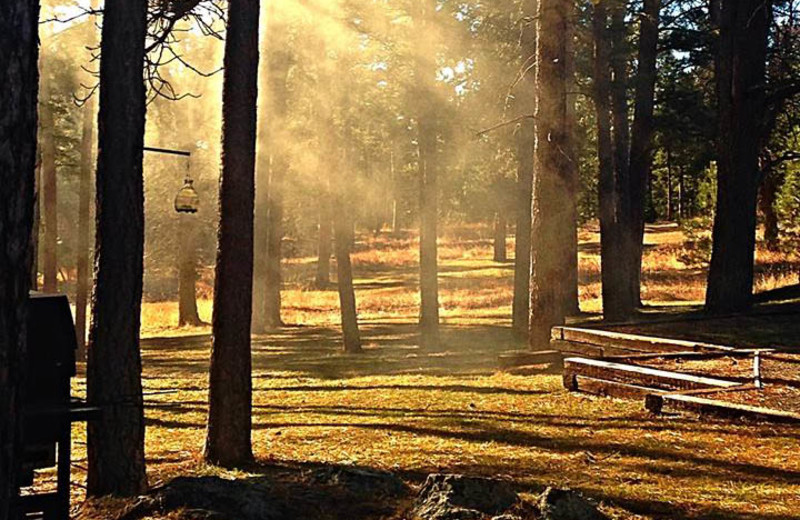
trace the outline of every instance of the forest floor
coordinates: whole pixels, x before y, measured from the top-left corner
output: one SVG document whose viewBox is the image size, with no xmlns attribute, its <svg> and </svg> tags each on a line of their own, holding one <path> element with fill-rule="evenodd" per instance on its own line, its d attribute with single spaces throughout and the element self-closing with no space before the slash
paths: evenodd
<svg viewBox="0 0 800 520">
<path fill-rule="evenodd" d="M 430 472 L 452 472 L 508 478 L 519 493 L 535 493 L 549 485 L 571 487 L 601 501 L 612 518 L 661 518 L 800 519 L 800 431 L 797 427 L 713 420 L 686 415 L 651 416 L 640 403 L 566 393 L 559 374 L 512 375 L 499 370 L 497 355 L 520 348 L 509 331 L 513 263 L 493 263 L 487 233 L 468 228 L 445 236 L 441 242 L 441 296 L 444 349 L 431 354 L 416 347 L 416 254 L 414 238 L 364 237 L 353 256 L 365 353 L 347 356 L 341 352 L 336 291 L 310 289 L 314 258 L 287 261 L 283 330 L 253 339 L 253 448 L 259 465 L 236 473 L 203 464 L 201 455 L 205 432 L 209 343 L 207 328 L 172 328 L 177 313 L 174 303 L 147 303 L 143 311 L 143 378 L 146 404 L 148 473 L 151 486 L 162 484 L 179 475 L 219 475 L 243 479 L 272 477 L 294 496 L 309 488 L 308 472 L 321 467 L 348 465 L 391 470 L 413 485 L 419 485 Z M 664 225 L 648 229 L 643 295 L 650 305 L 698 305 L 703 299 L 704 270 L 692 260 L 698 254 L 675 226 Z M 600 310 L 599 247 L 595 231 L 581 232 L 581 306 L 588 314 Z M 798 282 L 799 257 L 759 250 L 758 286 L 761 290 Z M 386 513 L 355 513 L 347 500 L 322 497 L 316 511 L 308 510 L 297 518 L 387 518 Z M 76 425 L 75 503 L 81 503 L 85 463 L 85 431 Z M 83 505 L 81 519 L 110 518 L 126 503 L 103 501 Z M 210 321 L 210 302 L 200 301 L 201 317 Z M 85 380 L 76 377 L 75 393 L 85 393 Z M 195 518 L 180 512 L 154 518 Z M 797 347 L 797 329 L 785 341 Z M 785 337 L 779 327 L 769 337 Z"/>
</svg>

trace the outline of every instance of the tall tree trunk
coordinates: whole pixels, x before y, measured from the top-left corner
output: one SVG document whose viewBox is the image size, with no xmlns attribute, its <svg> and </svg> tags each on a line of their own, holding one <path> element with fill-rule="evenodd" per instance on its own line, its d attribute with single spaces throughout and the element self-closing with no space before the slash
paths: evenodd
<svg viewBox="0 0 800 520">
<path fill-rule="evenodd" d="M 262 131 L 266 137 L 266 142 L 261 142 L 266 150 L 261 152 L 267 161 L 269 184 L 266 195 L 266 229 L 267 237 L 263 284 L 263 316 L 259 317 L 259 325 L 265 330 L 277 329 L 282 325 L 281 314 L 281 244 L 283 236 L 283 183 L 289 167 L 288 158 L 284 150 L 287 138 L 284 131 L 288 104 L 288 88 L 287 84 L 291 58 L 289 51 L 287 26 L 276 19 L 276 8 L 271 4 L 268 9 L 267 19 L 265 65 L 262 69 L 266 74 L 266 85 L 268 92 L 266 107 L 269 113 L 265 120 L 265 127 Z"/>
<path fill-rule="evenodd" d="M 58 291 L 57 273 L 58 269 L 57 256 L 58 234 L 58 220 L 57 173 L 55 157 L 56 153 L 54 121 L 52 108 L 51 81 L 47 74 L 43 73 L 41 109 L 42 169 L 42 184 L 40 188 L 42 199 L 44 236 L 43 237 L 43 292 L 54 293 Z"/>
<path fill-rule="evenodd" d="M 600 0 L 594 7 L 592 18 L 592 28 L 594 43 L 593 81 L 597 128 L 597 147 L 599 171 L 598 193 L 599 197 L 601 241 L 601 271 L 603 312 L 604 318 L 611 320 L 621 320 L 627 316 L 626 298 L 628 290 L 624 262 L 624 251 L 622 245 L 625 221 L 619 203 L 618 179 L 614 172 L 615 154 L 612 138 L 611 75 L 611 35 L 608 28 L 608 13 L 606 0 Z"/>
<path fill-rule="evenodd" d="M 685 172 L 682 166 L 678 171 L 678 183 L 677 206 L 677 218 L 678 222 L 682 222 L 685 212 L 684 201 L 685 179 Z"/>
<path fill-rule="evenodd" d="M 634 252 L 631 233 L 627 231 L 630 227 L 631 204 L 630 155 L 631 139 L 628 98 L 628 64 L 629 50 L 625 20 L 627 2 L 617 0 L 610 3 L 610 64 L 613 75 L 610 86 L 613 127 L 612 135 L 614 152 L 615 192 L 614 200 L 617 225 L 618 229 L 614 232 L 616 248 L 619 252 L 614 260 L 615 268 L 620 270 L 619 287 L 613 290 L 618 292 L 616 306 L 608 316 L 617 319 L 627 318 L 633 312 L 635 305 L 629 288 L 633 263 L 631 256 Z"/>
<path fill-rule="evenodd" d="M 317 269 L 315 283 L 317 288 L 326 288 L 330 283 L 330 269 L 331 245 L 333 230 L 333 214 L 329 187 L 326 186 L 320 195 L 319 216 L 318 241 L 318 256 Z"/>
<path fill-rule="evenodd" d="M 38 58 L 38 24 L 39 2 L 34 0 L 4 0 L 0 5 L 0 34 L 3 40 L 0 56 L 0 132 L 0 245 L 0 520 L 16 519 L 10 510 L 11 502 L 17 495 L 17 470 L 19 465 L 21 416 L 19 407 L 21 387 L 25 377 L 27 304 L 32 258 L 31 243 L 34 197 L 37 129 Z"/>
<path fill-rule="evenodd" d="M 269 202 L 270 164 L 273 135 L 271 135 L 272 127 L 268 122 L 272 116 L 273 107 L 269 103 L 260 102 L 258 106 L 257 121 L 257 149 L 256 160 L 254 218 L 254 254 L 251 329 L 253 333 L 262 334 L 268 332 L 266 321 L 266 284 L 268 265 L 269 228 L 268 224 Z M 258 86 L 261 99 L 269 98 L 270 80 L 270 59 L 260 59 Z M 265 34 L 271 34 L 271 9 L 262 10 L 260 23 Z M 265 37 L 262 41 L 261 53 L 268 57 L 271 44 Z"/>
<path fill-rule="evenodd" d="M 493 250 L 493 260 L 496 262 L 507 262 L 506 231 L 507 233 L 507 222 L 504 214 L 500 211 L 498 211 L 495 216 L 494 225 Z"/>
<path fill-rule="evenodd" d="M 97 118 L 95 96 L 93 95 L 84 102 L 82 109 L 82 125 L 79 191 L 77 240 L 75 312 L 75 325 L 78 345 L 77 360 L 86 360 L 87 326 L 87 309 L 91 284 L 90 257 L 92 253 L 90 249 L 91 245 L 91 213 L 93 170 L 96 159 L 94 155 L 94 125 Z M 98 9 L 98 0 L 92 0 L 90 5 L 93 10 Z M 96 33 L 90 44 L 97 46 Z"/>
<path fill-rule="evenodd" d="M 147 24 L 147 2 L 143 0 L 106 3 L 102 30 L 100 78 L 100 108 L 98 120 L 98 158 L 96 174 L 96 269 L 87 371 L 87 391 L 89 402 L 103 408 L 102 417 L 88 425 L 88 470 L 87 493 L 93 496 L 112 494 L 130 496 L 142 493 L 147 487 L 144 454 L 144 422 L 139 341 L 143 270 L 144 225 L 143 154 L 146 105 L 142 72 Z"/>
<path fill-rule="evenodd" d="M 572 235 L 570 220 L 575 216 L 569 200 L 575 195 L 571 190 L 573 183 L 570 163 L 576 159 L 568 154 L 573 150 L 568 119 L 568 86 L 570 82 L 567 55 L 570 46 L 566 40 L 570 30 L 572 2 L 568 0 L 539 0 L 537 59 L 539 66 L 536 75 L 537 88 L 536 95 L 537 102 L 535 170 L 533 189 L 532 250 L 531 259 L 532 265 L 530 315 L 530 345 L 535 349 L 548 348 L 551 328 L 564 323 L 566 306 L 565 297 L 570 292 L 564 286 L 569 277 L 570 256 L 574 250 L 569 242 Z"/>
<path fill-rule="evenodd" d="M 632 131 L 629 174 L 630 182 L 630 219 L 629 223 L 630 243 L 633 250 L 627 257 L 632 263 L 628 273 L 632 301 L 634 305 L 641 305 L 641 277 L 646 199 L 646 188 L 650 180 L 652 166 L 654 97 L 655 93 L 660 8 L 662 0 L 644 0 L 640 21 L 638 56 L 638 65 L 635 81 L 634 117 Z"/>
<path fill-rule="evenodd" d="M 361 352 L 361 343 L 357 317 L 357 309 L 354 289 L 352 268 L 350 255 L 351 245 L 353 241 L 353 224 L 348 206 L 342 197 L 338 197 L 337 204 L 339 211 L 335 211 L 335 249 L 337 268 L 337 283 L 340 305 L 344 348 L 346 352 L 353 353 Z"/>
<path fill-rule="evenodd" d="M 197 326 L 203 323 L 199 316 L 197 304 L 196 288 L 197 276 L 197 264 L 195 227 L 194 216 L 181 213 L 178 218 L 180 240 L 178 256 L 179 286 L 179 326 Z"/>
<path fill-rule="evenodd" d="M 722 0 L 716 77 L 719 112 L 717 205 L 712 236 L 713 248 L 708 278 L 706 306 L 709 311 L 717 313 L 743 310 L 750 306 L 753 287 L 756 213 L 759 173 L 759 155 L 764 136 L 762 117 L 765 111 L 765 92 L 767 43 L 772 12 L 772 2 L 768 0 Z"/>
<path fill-rule="evenodd" d="M 565 225 L 566 235 L 566 245 L 569 249 L 565 258 L 567 269 L 567 278 L 562 287 L 564 292 L 563 301 L 565 316 L 580 314 L 579 293 L 578 230 L 578 194 L 580 190 L 580 182 L 577 161 L 572 158 L 577 157 L 574 135 L 577 123 L 576 104 L 578 87 L 575 78 L 575 53 L 574 48 L 576 17 L 576 11 L 573 7 L 568 11 L 566 27 L 567 32 L 564 36 L 566 48 L 566 59 L 565 63 L 566 73 L 565 87 L 566 95 L 566 139 L 562 153 L 571 159 L 565 163 L 565 177 L 567 181 L 568 197 L 566 201 L 569 211 L 569 216 Z"/>
<path fill-rule="evenodd" d="M 666 220 L 670 222 L 673 218 L 673 179 L 672 167 L 668 162 L 667 175 L 666 204 Z"/>
<path fill-rule="evenodd" d="M 628 90 L 628 54 L 627 31 L 625 23 L 626 2 L 617 0 L 610 3 L 610 10 L 610 65 L 613 73 L 610 85 L 611 101 L 611 107 L 613 118 L 613 131 L 614 165 L 618 183 L 617 190 L 619 194 L 619 206 L 624 209 L 628 203 L 629 177 L 629 157 L 631 140 L 627 94 Z"/>
<path fill-rule="evenodd" d="M 771 251 L 777 251 L 779 248 L 779 235 L 778 218 L 775 207 L 778 191 L 780 184 L 777 172 L 773 171 L 766 171 L 761 186 L 759 204 L 764 220 L 764 238 L 767 248 Z"/>
<path fill-rule="evenodd" d="M 268 240 L 265 303 L 265 320 L 267 329 L 276 329 L 282 326 L 281 313 L 281 267 L 283 228 L 283 187 L 285 172 L 287 166 L 285 160 L 275 159 L 270 177 L 268 219 L 267 223 L 268 231 Z"/>
<path fill-rule="evenodd" d="M 526 118 L 520 124 L 516 135 L 517 175 L 514 284 L 512 311 L 512 328 L 516 337 L 527 342 L 528 337 L 531 265 L 531 240 L 532 192 L 534 172 L 535 130 L 533 118 Z M 524 26 L 520 36 L 520 55 L 525 72 L 517 87 L 518 91 L 519 112 L 523 115 L 534 114 L 536 94 L 535 76 L 537 27 L 538 0 L 526 0 L 523 5 Z"/>
<path fill-rule="evenodd" d="M 531 203 L 532 195 L 534 156 L 534 124 L 532 119 L 525 119 L 519 127 L 517 138 L 518 169 L 517 178 L 517 212 L 515 236 L 515 256 L 514 289 L 512 311 L 512 327 L 515 335 L 518 339 L 527 340 L 528 335 L 530 288 L 531 228 Z M 525 95 L 531 97 L 535 95 L 532 87 Z"/>
<path fill-rule="evenodd" d="M 269 170 L 268 137 L 263 124 L 258 134 L 258 146 L 254 213 L 254 263 L 253 286 L 252 317 L 251 329 L 253 333 L 262 334 L 267 332 L 265 305 L 266 305 L 266 283 L 268 264 L 268 248 L 269 240 L 268 223 L 269 201 Z M 260 108 L 259 121 L 264 121 L 268 116 L 265 108 Z"/>
<path fill-rule="evenodd" d="M 40 147 L 37 147 L 34 186 L 34 203 L 33 224 L 31 232 L 31 252 L 32 258 L 30 274 L 31 282 L 30 289 L 34 291 L 39 291 L 39 283 L 38 279 L 39 273 L 39 264 L 40 220 L 40 210 L 41 164 L 41 154 Z"/>
<path fill-rule="evenodd" d="M 414 78 L 418 111 L 417 117 L 420 229 L 420 347 L 434 349 L 439 347 L 438 257 L 437 242 L 438 200 L 436 111 L 433 98 L 435 89 L 434 80 L 435 76 L 434 65 L 429 56 L 435 46 L 430 35 L 433 31 L 432 23 L 434 6 L 432 0 L 422 0 L 415 2 L 416 10 L 414 17 L 418 50 L 415 54 Z"/>
<path fill-rule="evenodd" d="M 78 345 L 78 359 L 84 360 L 86 356 L 87 310 L 90 280 L 89 260 L 90 250 L 91 194 L 92 175 L 95 108 L 94 97 L 90 97 L 82 107 L 82 127 L 78 219 L 77 264 L 77 277 L 75 303 L 76 307 L 75 316 L 75 323 Z"/>
<path fill-rule="evenodd" d="M 207 461 L 227 466 L 238 466 L 252 462 L 251 432 L 252 410 L 251 350 L 251 329 L 254 237 L 253 233 L 256 129 L 259 48 L 259 0 L 240 0 L 229 5 L 224 61 L 223 102 L 222 172 L 220 182 L 218 244 L 217 250 L 213 320 L 213 334 L 209 386 L 209 409 L 205 456 Z"/>
<path fill-rule="evenodd" d="M 391 186 L 391 194 L 390 192 L 391 200 L 391 234 L 396 235 L 399 229 L 398 215 L 397 184 L 394 157 L 394 150 L 390 148 L 389 155 L 389 162 Z"/>
</svg>

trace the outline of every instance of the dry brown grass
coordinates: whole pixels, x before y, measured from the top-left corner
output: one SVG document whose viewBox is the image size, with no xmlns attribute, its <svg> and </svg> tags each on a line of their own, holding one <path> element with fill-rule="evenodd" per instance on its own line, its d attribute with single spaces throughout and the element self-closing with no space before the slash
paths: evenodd
<svg viewBox="0 0 800 520">
<path fill-rule="evenodd" d="M 414 484 L 428 472 L 451 471 L 511 478 L 520 492 L 533 492 L 548 484 L 574 487 L 605 502 L 616 518 L 702 518 L 763 519 L 800 518 L 800 457 L 797 428 L 720 422 L 685 416 L 651 417 L 639 403 L 567 394 L 557 375 L 515 376 L 498 371 L 496 355 L 518 347 L 508 332 L 513 265 L 492 263 L 488 241 L 447 236 L 443 241 L 441 294 L 445 350 L 430 354 L 417 349 L 414 324 L 418 310 L 414 241 L 368 240 L 354 256 L 359 307 L 367 350 L 358 357 L 339 352 L 338 301 L 335 290 L 308 290 L 312 259 L 287 262 L 287 286 L 284 292 L 284 320 L 292 326 L 254 341 L 254 451 L 263 467 L 355 464 L 397 471 Z M 179 475 L 219 474 L 236 478 L 250 474 L 209 467 L 201 460 L 207 397 L 208 340 L 156 339 L 143 342 L 144 383 L 146 398 L 148 472 L 153 485 Z M 701 302 L 704 273 L 679 261 L 682 236 L 675 229 L 649 234 L 645 263 L 645 298 L 651 302 Z M 600 310 L 598 235 L 589 229 L 581 231 L 581 304 L 584 310 Z M 178 314 L 174 303 L 146 303 L 143 312 L 144 335 L 207 333 L 207 329 L 170 329 Z M 761 288 L 796 279 L 796 272 L 774 266 L 791 266 L 795 260 L 759 252 Z M 100 503 L 86 509 L 84 519 L 106 518 L 115 503 Z M 84 431 L 76 426 L 78 466 L 85 466 Z M 201 317 L 210 321 L 210 301 L 200 301 Z M 74 391 L 85 392 L 84 380 L 77 378 Z M 75 487 L 76 502 L 82 500 L 82 489 Z"/>
</svg>

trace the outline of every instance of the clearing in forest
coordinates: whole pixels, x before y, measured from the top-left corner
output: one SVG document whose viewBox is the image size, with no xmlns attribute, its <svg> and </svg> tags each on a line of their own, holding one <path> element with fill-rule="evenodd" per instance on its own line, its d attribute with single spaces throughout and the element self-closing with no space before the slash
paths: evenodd
<svg viewBox="0 0 800 520">
<path fill-rule="evenodd" d="M 142 341 L 147 429 L 147 455 L 150 484 L 157 485 L 179 475 L 221 475 L 238 478 L 277 475 L 292 491 L 309 490 L 308 472 L 321 467 L 347 465 L 391 470 L 413 485 L 419 485 L 429 472 L 453 472 L 509 478 L 520 493 L 537 493 L 546 485 L 569 486 L 604 502 L 610 515 L 619 518 L 800 518 L 800 454 L 796 449 L 798 431 L 794 427 L 697 419 L 690 415 L 652 416 L 638 403 L 567 393 L 558 374 L 510 375 L 499 370 L 497 355 L 518 348 L 509 331 L 512 265 L 491 262 L 490 244 L 476 228 L 448 234 L 442 242 L 443 351 L 429 354 L 416 348 L 416 255 L 412 238 L 371 238 L 362 240 L 353 256 L 365 348 L 363 355 L 341 354 L 335 288 L 323 291 L 307 289 L 313 268 L 312 258 L 289 262 L 284 302 L 286 328 L 254 340 L 254 451 L 260 465 L 249 472 L 230 472 L 205 465 L 201 456 L 206 421 L 209 342 L 205 336 L 186 337 L 204 330 L 169 331 L 185 336 L 164 337 L 173 303 L 146 304 L 144 328 L 152 337 Z M 694 303 L 702 298 L 703 271 L 680 260 L 688 255 L 677 227 L 659 228 L 648 235 L 643 294 L 649 301 Z M 596 233 L 586 229 L 581 235 L 581 293 L 584 310 L 597 310 L 599 291 Z M 356 518 L 382 518 L 373 509 L 353 510 L 350 504 L 334 501 L 308 518 L 341 518 L 345 512 Z M 83 509 L 83 518 L 102 518 L 118 505 L 105 501 Z M 776 279 L 768 267 L 780 262 L 760 253 L 762 285 Z M 76 427 L 77 465 L 85 466 L 84 431 Z M 798 268 L 794 257 L 780 259 L 781 272 Z M 84 379 L 78 378 L 75 393 L 85 392 Z M 201 311 L 208 320 L 208 305 L 201 302 Z M 83 493 L 75 486 L 76 499 Z"/>
</svg>

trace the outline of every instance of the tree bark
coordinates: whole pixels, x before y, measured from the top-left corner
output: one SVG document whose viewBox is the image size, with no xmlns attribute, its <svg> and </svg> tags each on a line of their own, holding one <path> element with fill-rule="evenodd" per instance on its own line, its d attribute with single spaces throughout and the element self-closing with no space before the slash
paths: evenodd
<svg viewBox="0 0 800 520">
<path fill-rule="evenodd" d="M 569 195 L 566 201 L 570 213 L 566 225 L 567 246 L 569 250 L 565 258 L 567 269 L 567 278 L 563 286 L 564 294 L 563 298 L 564 312 L 566 316 L 576 315 L 580 313 L 578 278 L 579 265 L 578 258 L 578 194 L 580 190 L 580 182 L 577 161 L 572 159 L 565 163 Z M 576 102 L 578 86 L 575 80 L 575 70 L 576 65 L 574 44 L 576 20 L 576 11 L 573 7 L 568 13 L 565 38 L 566 52 L 566 81 L 565 85 L 566 97 L 566 140 L 563 152 L 570 158 L 577 157 L 574 135 L 577 123 L 576 108 Z"/>
<path fill-rule="evenodd" d="M 638 66 L 635 82 L 634 117 L 631 143 L 629 176 L 630 218 L 629 224 L 630 242 L 633 251 L 628 256 L 632 264 L 628 272 L 632 303 L 636 306 L 641 305 L 641 277 L 646 199 L 646 187 L 648 186 L 652 167 L 654 97 L 657 72 L 656 68 L 661 0 L 644 0 L 640 21 L 640 28 L 638 54 Z"/>
<path fill-rule="evenodd" d="M 493 252 L 493 260 L 496 262 L 507 262 L 506 231 L 507 233 L 507 222 L 503 212 L 497 212 L 495 216 L 494 223 Z"/>
<path fill-rule="evenodd" d="M 263 158 L 262 154 L 266 154 L 265 149 L 267 140 L 259 133 L 259 149 L 257 163 L 254 215 L 254 261 L 252 315 L 251 329 L 253 333 L 262 334 L 267 332 L 265 305 L 266 301 L 266 283 L 268 264 L 268 254 L 269 234 L 268 230 L 269 186 L 269 160 Z M 258 120 L 263 120 L 261 115 Z"/>
<path fill-rule="evenodd" d="M 777 196 L 780 184 L 777 172 L 773 171 L 766 171 L 763 180 L 761 184 L 759 204 L 764 220 L 764 239 L 767 248 L 771 251 L 777 251 L 780 245 L 779 234 L 778 217 L 775 206 L 777 200 Z"/>
<path fill-rule="evenodd" d="M 685 180 L 685 172 L 682 166 L 678 171 L 678 182 L 677 205 L 677 218 L 678 222 L 682 221 L 685 214 L 684 200 Z"/>
<path fill-rule="evenodd" d="M 416 11 L 413 16 L 415 25 L 418 50 L 415 54 L 414 79 L 418 109 L 417 118 L 420 230 L 420 346 L 429 349 L 439 348 L 438 258 L 437 243 L 438 200 L 436 111 L 433 98 L 435 89 L 433 63 L 427 57 L 434 47 L 431 35 L 431 22 L 433 7 L 431 0 L 415 1 Z"/>
<path fill-rule="evenodd" d="M 38 24 L 39 2 L 34 0 L 10 0 L 0 3 L 0 84 L 4 86 L 0 91 L 0 202 L 0 520 L 12 520 L 11 502 L 17 495 L 16 483 L 20 449 L 20 394 L 25 376 L 27 305 L 32 260 L 31 239 L 33 217 L 37 129 L 38 57 Z"/>
<path fill-rule="evenodd" d="M 268 224 L 271 145 L 271 126 L 268 122 L 271 117 L 272 108 L 269 103 L 262 102 L 258 104 L 257 125 L 257 151 L 256 160 L 254 218 L 254 258 L 251 329 L 253 333 L 262 334 L 268 332 L 266 321 L 266 284 L 268 265 L 269 228 Z M 258 83 L 262 98 L 269 96 L 270 64 L 269 59 L 260 59 Z M 262 14 L 261 21 L 265 33 L 270 34 L 270 11 L 268 8 L 266 14 Z M 262 52 L 266 57 L 269 52 L 269 40 L 264 38 Z"/>
<path fill-rule="evenodd" d="M 283 183 L 289 167 L 288 158 L 285 151 L 286 144 L 285 127 L 289 93 L 287 84 L 291 58 L 288 50 L 287 29 L 283 24 L 275 20 L 275 9 L 271 4 L 268 10 L 267 46 L 265 56 L 266 83 L 268 90 L 268 116 L 264 119 L 266 140 L 263 144 L 266 150 L 263 154 L 268 161 L 267 166 L 269 185 L 266 191 L 266 253 L 263 282 L 263 316 L 258 318 L 259 324 L 264 331 L 277 329 L 282 326 L 281 313 L 281 246 L 283 235 Z"/>
<path fill-rule="evenodd" d="M 178 222 L 180 238 L 178 267 L 179 275 L 179 326 L 198 326 L 203 324 L 198 312 L 196 292 L 197 272 L 197 263 L 195 229 L 195 224 L 193 215 L 180 214 L 178 218 Z"/>
<path fill-rule="evenodd" d="M 569 45 L 567 39 L 570 29 L 572 2 L 568 0 L 539 0 L 537 59 L 539 66 L 536 74 L 537 98 L 535 172 L 533 187 L 532 241 L 532 265 L 530 313 L 530 346 L 535 349 L 548 348 L 551 328 L 564 323 L 569 288 L 564 288 L 569 278 L 570 256 L 574 250 L 570 243 L 572 236 L 570 220 L 575 217 L 570 202 L 573 184 L 570 162 L 576 160 L 570 154 L 573 149 L 568 118 L 568 103 L 569 67 L 567 63 Z"/>
<path fill-rule="evenodd" d="M 391 205 L 390 209 L 391 227 L 391 231 L 392 235 L 396 235 L 399 230 L 399 226 L 398 217 L 397 182 L 395 170 L 394 149 L 390 149 L 389 154 L 389 163 L 391 187 L 390 186 Z"/>
<path fill-rule="evenodd" d="M 267 328 L 271 330 L 279 328 L 283 325 L 281 318 L 281 269 L 283 226 L 283 186 L 285 173 L 287 166 L 285 160 L 276 160 L 273 166 L 270 177 L 268 220 L 268 241 L 265 301 L 265 318 Z"/>
<path fill-rule="evenodd" d="M 331 199 L 327 185 L 320 196 L 318 239 L 318 258 L 315 284 L 317 288 L 324 289 L 330 285 L 330 269 L 331 245 L 333 230 L 333 214 L 331 204 Z"/>
<path fill-rule="evenodd" d="M 717 93 L 719 110 L 717 205 L 712 236 L 713 246 L 705 308 L 710 312 L 721 313 L 745 310 L 750 306 L 753 287 L 756 213 L 759 173 L 759 153 L 763 144 L 764 133 L 762 117 L 765 111 L 766 66 L 767 46 L 773 3 L 768 0 L 723 0 L 721 8 L 720 32 L 716 70 Z"/>
<path fill-rule="evenodd" d="M 44 229 L 43 240 L 43 291 L 47 293 L 54 293 L 58 291 L 57 273 L 58 269 L 57 255 L 58 239 L 58 212 L 57 179 L 54 119 L 52 109 L 51 81 L 47 74 L 43 74 L 41 109 L 42 171 L 42 183 L 40 187 L 40 191 L 42 198 L 43 217 L 42 224 Z"/>
<path fill-rule="evenodd" d="M 528 336 L 531 268 L 531 239 L 532 191 L 534 171 L 535 132 L 534 119 L 526 118 L 519 125 L 516 138 L 517 168 L 516 218 L 515 243 L 514 290 L 512 308 L 512 328 L 515 336 L 527 343 Z M 521 58 L 525 72 L 518 85 L 519 112 L 523 114 L 534 114 L 536 93 L 535 76 L 537 27 L 535 22 L 538 9 L 538 0 L 526 0 L 523 5 L 523 16 L 526 21 L 520 36 Z"/>
<path fill-rule="evenodd" d="M 88 470 L 87 493 L 92 496 L 111 494 L 127 496 L 138 495 L 147 488 L 144 454 L 144 422 L 139 337 L 143 271 L 144 226 L 143 155 L 146 104 L 142 72 L 147 24 L 147 2 L 143 0 L 109 2 L 105 5 L 101 44 L 102 58 L 100 69 L 100 108 L 98 120 L 98 157 L 96 179 L 96 236 L 95 247 L 96 269 L 87 371 L 87 393 L 90 404 L 103 407 L 102 417 L 88 425 Z"/>
<path fill-rule="evenodd" d="M 89 298 L 90 276 L 89 264 L 90 248 L 91 192 L 95 110 L 94 97 L 87 99 L 82 108 L 81 162 L 80 167 L 78 221 L 77 265 L 77 277 L 75 303 L 76 307 L 75 316 L 75 323 L 78 345 L 78 360 L 86 360 L 87 307 Z"/>
<path fill-rule="evenodd" d="M 528 334 L 531 265 L 530 267 L 531 249 L 531 211 L 534 157 L 534 124 L 532 119 L 523 121 L 518 131 L 517 142 L 518 165 L 517 192 L 517 212 L 515 236 L 515 256 L 514 289 L 512 311 L 512 328 L 516 337 L 522 340 L 527 340 Z M 526 95 L 535 96 L 532 88 Z"/>
<path fill-rule="evenodd" d="M 223 102 L 222 172 L 220 182 L 218 244 L 216 267 L 213 321 L 213 334 L 209 386 L 209 409 L 207 435 L 204 454 L 207 461 L 226 466 L 240 466 L 252 462 L 251 432 L 252 410 L 251 350 L 250 334 L 252 313 L 254 185 L 259 48 L 259 0 L 240 0 L 229 4 L 224 61 Z"/>
<path fill-rule="evenodd" d="M 631 192 L 630 159 L 631 139 L 628 98 L 628 61 L 629 51 L 625 21 L 627 2 L 616 0 L 609 4 L 610 20 L 610 63 L 612 74 L 610 86 L 613 125 L 612 138 L 613 142 L 615 179 L 614 184 L 614 199 L 617 227 L 614 233 L 614 248 L 619 252 L 614 254 L 615 269 L 619 270 L 619 288 L 612 289 L 619 294 L 615 298 L 616 302 L 608 317 L 615 319 L 624 319 L 632 314 L 635 306 L 630 288 L 631 280 L 633 276 L 630 272 L 634 263 L 632 257 L 635 251 L 632 241 L 634 237 L 629 230 L 631 226 Z"/>
<path fill-rule="evenodd" d="M 357 318 L 357 309 L 354 289 L 352 268 L 350 255 L 351 245 L 353 241 L 353 225 L 348 205 L 340 196 L 336 204 L 340 211 L 335 212 L 335 249 L 337 268 L 337 282 L 340 304 L 344 350 L 349 353 L 357 353 L 362 351 Z"/>
<path fill-rule="evenodd" d="M 666 220 L 670 222 L 673 218 L 673 182 L 672 177 L 673 177 L 671 165 L 668 162 L 667 173 L 667 179 L 666 202 Z"/>
<path fill-rule="evenodd" d="M 39 260 L 40 224 L 41 220 L 40 215 L 41 162 L 41 154 L 40 147 L 37 147 L 34 186 L 34 201 L 33 226 L 31 232 L 31 252 L 32 258 L 30 274 L 31 281 L 30 290 L 39 291 L 39 283 L 38 279 L 39 271 Z"/>
<path fill-rule="evenodd" d="M 624 319 L 628 312 L 626 300 L 628 290 L 625 267 L 625 253 L 621 243 L 625 224 L 625 216 L 619 205 L 618 179 L 614 172 L 615 152 L 612 138 L 611 73 L 611 35 L 608 28 L 608 13 L 606 0 L 601 0 L 595 4 L 592 19 L 592 30 L 594 42 L 593 89 L 597 128 L 597 147 L 599 171 L 598 193 L 599 199 L 601 242 L 601 270 L 603 313 L 604 318 L 613 321 Z"/>
</svg>

